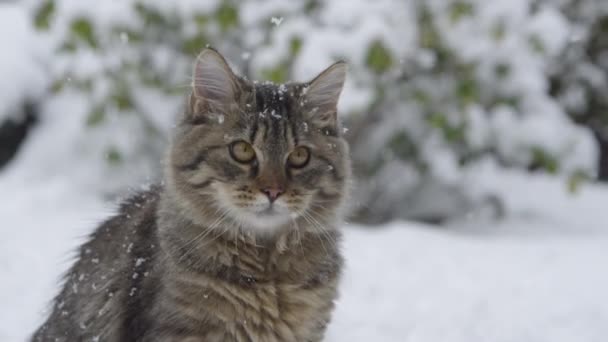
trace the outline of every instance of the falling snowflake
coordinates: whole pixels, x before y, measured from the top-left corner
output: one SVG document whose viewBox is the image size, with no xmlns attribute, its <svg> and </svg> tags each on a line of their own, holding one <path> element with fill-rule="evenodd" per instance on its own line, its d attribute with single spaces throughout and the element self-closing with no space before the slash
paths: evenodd
<svg viewBox="0 0 608 342">
<path fill-rule="evenodd" d="M 138 258 L 137 260 L 136 258 L 135 267 L 139 267 L 142 263 L 146 261 L 146 259 L 144 258 Z"/>
<path fill-rule="evenodd" d="M 276 119 L 280 119 L 283 117 L 280 114 L 276 113 L 277 112 L 273 109 L 271 112 L 271 116 Z"/>
<path fill-rule="evenodd" d="M 120 35 L 120 39 L 123 44 L 127 44 L 129 41 L 129 37 L 127 33 L 125 32 L 121 32 Z"/>
<path fill-rule="evenodd" d="M 282 17 L 272 17 L 270 21 L 272 24 L 278 27 L 283 21 L 285 19 Z"/>
</svg>

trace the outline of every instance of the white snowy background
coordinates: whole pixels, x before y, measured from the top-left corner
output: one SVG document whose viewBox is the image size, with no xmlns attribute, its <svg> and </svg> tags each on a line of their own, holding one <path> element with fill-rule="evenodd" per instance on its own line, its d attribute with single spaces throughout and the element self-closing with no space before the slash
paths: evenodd
<svg viewBox="0 0 608 342">
<path fill-rule="evenodd" d="M 608 186 L 591 182 L 583 185 L 574 193 L 567 190 L 567 180 L 562 177 L 504 169 L 490 159 L 476 164 L 463 175 L 474 187 L 494 194 L 504 201 L 505 216 L 497 220 L 482 210 L 459 216 L 440 226 L 404 221 L 399 221 L 372 227 L 345 223 L 343 247 L 347 262 L 336 311 L 327 335 L 326 341 L 350 341 L 475 342 L 479 341 L 532 342 L 603 342 L 608 340 Z M 102 134 L 90 139 L 83 139 L 82 121 L 85 104 L 81 97 L 65 95 L 53 97 L 43 108 L 39 121 L 14 160 L 0 171 L 0 342 L 25 341 L 45 316 L 52 296 L 58 291 L 60 276 L 71 265 L 74 250 L 101 220 L 113 212 L 117 201 L 105 199 L 106 184 L 130 184 L 134 191 L 147 179 L 132 180 L 147 172 L 110 174 L 90 152 L 99 150 L 95 144 L 106 138 Z M 43 92 L 47 86 L 50 71 L 44 67 L 53 57 L 40 52 L 48 43 L 33 32 L 27 10 L 16 4 L 0 3 L 0 118 L 14 120 L 6 109 Z M 593 159 L 592 148 L 586 148 L 572 158 Z M 357 98 L 347 104 L 355 106 L 361 98 L 353 85 L 350 95 Z M 533 140 L 537 132 L 512 131 Z M 306 74 L 316 69 L 316 65 L 301 67 Z M 298 24 L 287 21 L 284 25 L 297 29 Z M 255 63 L 265 63 L 263 53 Z"/>
</svg>

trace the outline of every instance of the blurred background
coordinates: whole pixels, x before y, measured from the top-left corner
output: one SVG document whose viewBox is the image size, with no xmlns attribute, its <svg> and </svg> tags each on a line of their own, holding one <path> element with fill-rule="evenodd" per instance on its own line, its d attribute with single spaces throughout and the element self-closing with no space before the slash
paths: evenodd
<svg viewBox="0 0 608 342">
<path fill-rule="evenodd" d="M 348 265 L 335 318 L 327 335 L 329 341 L 604 341 L 608 333 L 608 188 L 602 183 L 608 179 L 608 2 L 604 0 L 329 0 L 245 0 L 140 0 L 7 0 L 0 2 L 0 298 L 0 341 L 22 341 L 42 319 L 61 273 L 71 263 L 71 252 L 123 196 L 159 180 L 162 160 L 173 124 L 191 87 L 191 63 L 201 49 L 210 45 L 221 51 L 239 73 L 253 80 L 307 81 L 334 61 L 344 58 L 351 66 L 339 106 L 346 138 L 350 141 L 356 178 L 344 244 Z"/>
</svg>

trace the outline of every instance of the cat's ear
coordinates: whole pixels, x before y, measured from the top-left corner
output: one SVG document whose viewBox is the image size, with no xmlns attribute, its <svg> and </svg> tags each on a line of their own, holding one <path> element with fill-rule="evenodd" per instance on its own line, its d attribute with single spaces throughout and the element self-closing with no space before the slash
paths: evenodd
<svg viewBox="0 0 608 342">
<path fill-rule="evenodd" d="M 235 102 L 239 90 L 238 79 L 222 55 L 212 48 L 205 48 L 198 56 L 195 62 L 193 73 L 193 97 L 198 101 L 200 101 L 206 105 L 216 109 L 221 109 Z"/>
<path fill-rule="evenodd" d="M 306 113 L 313 122 L 319 126 L 337 126 L 337 107 L 340 95 L 344 85 L 347 69 L 347 63 L 340 61 L 332 65 L 322 72 L 309 83 L 305 89 L 305 109 Z"/>
</svg>

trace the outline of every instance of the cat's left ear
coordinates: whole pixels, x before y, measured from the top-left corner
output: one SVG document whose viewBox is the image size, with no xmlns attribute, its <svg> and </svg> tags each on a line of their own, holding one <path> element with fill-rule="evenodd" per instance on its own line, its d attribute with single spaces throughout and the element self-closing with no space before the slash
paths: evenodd
<svg viewBox="0 0 608 342">
<path fill-rule="evenodd" d="M 314 124 L 319 127 L 337 127 L 337 107 L 340 95 L 344 85 L 347 69 L 347 63 L 340 61 L 330 66 L 311 81 L 305 89 L 304 99 L 305 113 Z"/>
<path fill-rule="evenodd" d="M 238 78 L 234 73 L 222 55 L 212 48 L 206 48 L 200 53 L 195 62 L 193 74 L 193 97 L 203 103 L 217 110 L 224 110 L 236 101 L 239 89 L 239 83 Z"/>
</svg>

